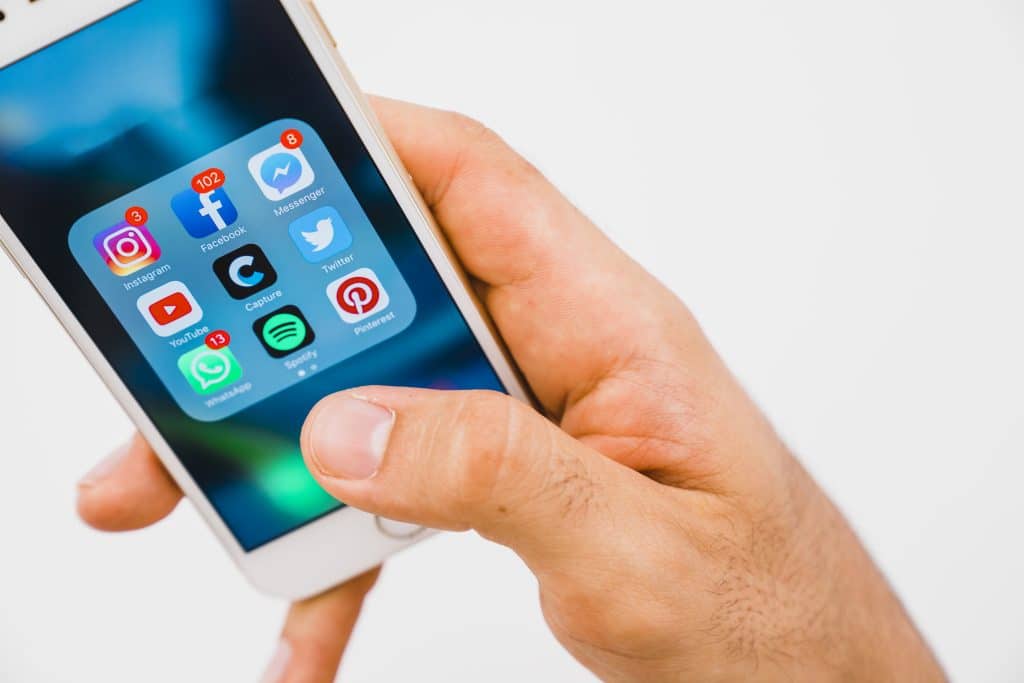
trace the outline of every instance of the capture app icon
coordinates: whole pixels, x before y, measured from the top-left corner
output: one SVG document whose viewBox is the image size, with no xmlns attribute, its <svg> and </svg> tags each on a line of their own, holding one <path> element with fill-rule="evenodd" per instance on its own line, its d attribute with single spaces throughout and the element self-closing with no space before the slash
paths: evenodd
<svg viewBox="0 0 1024 683">
<path fill-rule="evenodd" d="M 352 235 L 338 211 L 328 205 L 291 223 L 289 230 L 291 237 L 302 255 L 310 263 L 321 262 L 351 247 L 353 240 Z"/>
<path fill-rule="evenodd" d="M 211 192 L 198 193 L 191 188 L 172 197 L 171 207 L 188 234 L 195 238 L 205 238 L 229 227 L 238 220 L 238 212 L 225 190 L 221 188 Z"/>
<path fill-rule="evenodd" d="M 241 379 L 243 373 L 242 368 L 229 347 L 223 347 L 216 350 L 204 345 L 180 357 L 178 361 L 178 368 L 193 390 L 200 395 L 207 395 L 225 388 Z"/>
<path fill-rule="evenodd" d="M 134 226 L 126 222 L 122 222 L 96 235 L 93 241 L 94 246 L 112 272 L 123 277 L 156 263 L 161 255 L 160 247 L 145 225 Z"/>
<path fill-rule="evenodd" d="M 316 178 L 314 171 L 300 148 L 289 149 L 279 143 L 253 156 L 250 160 L 248 166 L 251 175 L 266 198 L 272 201 L 280 201 L 301 191 L 313 184 Z"/>
<path fill-rule="evenodd" d="M 214 272 L 232 298 L 240 300 L 247 298 L 274 285 L 277 281 L 278 275 L 264 252 L 258 245 L 250 244 L 233 251 L 217 259 L 213 265 Z"/>
</svg>

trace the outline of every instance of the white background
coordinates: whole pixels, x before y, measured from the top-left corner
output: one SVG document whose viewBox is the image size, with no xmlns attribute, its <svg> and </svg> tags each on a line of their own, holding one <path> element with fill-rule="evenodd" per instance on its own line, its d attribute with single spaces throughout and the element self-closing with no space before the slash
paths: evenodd
<svg viewBox="0 0 1024 683">
<path fill-rule="evenodd" d="M 1024 448 L 1021 233 L 1024 218 L 1024 9 L 1014 0 L 937 0 L 634 2 L 523 0 L 512 3 L 394 1 L 321 3 L 355 74 L 367 90 L 465 111 L 488 122 L 535 162 L 611 235 L 690 303 L 729 362 L 812 471 L 850 517 L 954 677 L 967 682 L 1024 679 L 1020 631 Z M 73 515 L 76 476 L 129 433 L 130 425 L 34 294 L 9 266 L 0 269 L 4 312 L 0 519 L 0 679 L 7 681 L 239 681 L 256 680 L 274 644 L 281 606 L 248 588 L 188 505 L 151 532 L 111 538 L 86 530 Z M 541 619 L 532 579 L 510 553 L 465 534 L 434 540 L 393 560 L 367 608 L 342 676 L 345 681 L 588 681 L 591 677 L 558 648 Z"/>
</svg>

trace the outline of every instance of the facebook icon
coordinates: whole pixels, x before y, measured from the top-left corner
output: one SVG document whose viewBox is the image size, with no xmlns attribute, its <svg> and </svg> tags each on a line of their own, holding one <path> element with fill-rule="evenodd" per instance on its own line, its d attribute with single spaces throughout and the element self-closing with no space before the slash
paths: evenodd
<svg viewBox="0 0 1024 683">
<path fill-rule="evenodd" d="M 189 234 L 195 238 L 205 238 L 232 225 L 238 218 L 238 211 L 222 187 L 212 192 L 200 194 L 191 189 L 178 194 L 172 198 L 171 207 Z"/>
</svg>

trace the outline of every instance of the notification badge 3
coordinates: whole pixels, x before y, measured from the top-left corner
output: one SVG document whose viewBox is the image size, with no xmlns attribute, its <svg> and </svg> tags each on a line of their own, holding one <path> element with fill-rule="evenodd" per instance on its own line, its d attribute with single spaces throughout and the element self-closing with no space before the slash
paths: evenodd
<svg viewBox="0 0 1024 683">
<path fill-rule="evenodd" d="M 96 235 L 93 244 L 112 272 L 123 277 L 156 263 L 161 255 L 160 247 L 145 225 L 134 226 L 126 222 L 122 222 Z"/>
</svg>

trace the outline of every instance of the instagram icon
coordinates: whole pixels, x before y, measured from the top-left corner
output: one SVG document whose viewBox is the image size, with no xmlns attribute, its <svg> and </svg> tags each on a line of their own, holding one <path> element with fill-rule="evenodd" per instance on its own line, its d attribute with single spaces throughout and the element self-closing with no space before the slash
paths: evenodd
<svg viewBox="0 0 1024 683">
<path fill-rule="evenodd" d="M 120 276 L 126 276 L 154 263 L 159 259 L 161 254 L 159 246 L 145 226 L 133 226 L 125 221 L 112 227 L 96 236 L 93 241 L 94 246 L 106 262 L 111 271 Z"/>
</svg>

